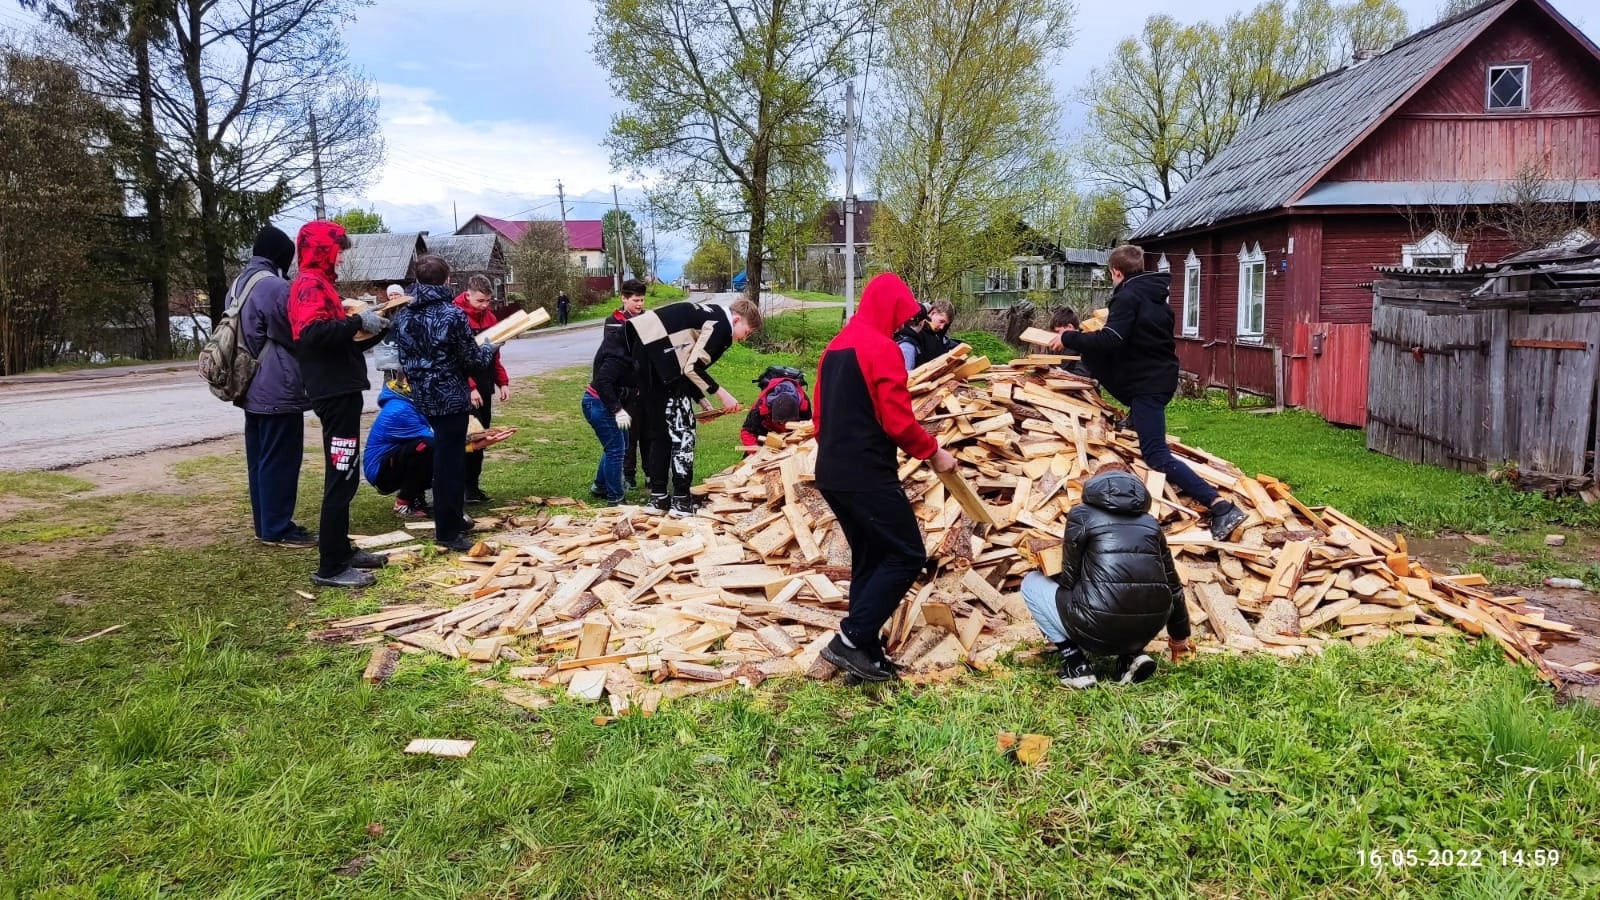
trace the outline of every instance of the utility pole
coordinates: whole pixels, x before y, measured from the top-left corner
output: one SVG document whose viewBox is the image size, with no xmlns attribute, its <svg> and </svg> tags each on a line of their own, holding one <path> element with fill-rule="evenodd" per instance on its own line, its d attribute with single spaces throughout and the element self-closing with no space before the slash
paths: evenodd
<svg viewBox="0 0 1600 900">
<path fill-rule="evenodd" d="M 855 198 L 853 194 L 853 168 L 855 159 L 856 143 L 855 92 L 852 82 L 846 84 L 845 185 L 845 244 L 844 257 L 845 279 L 845 317 L 847 321 L 853 317 L 855 308 Z"/>
<path fill-rule="evenodd" d="M 649 211 L 650 219 L 651 267 L 651 277 L 659 278 L 659 258 L 656 240 L 656 226 L 653 203 L 652 201 Z"/>
<path fill-rule="evenodd" d="M 314 183 L 316 199 L 315 212 L 316 219 L 323 220 L 327 219 L 320 152 L 320 144 L 318 136 L 316 117 L 313 111 L 309 119 L 311 145 L 312 143 Z"/>
<path fill-rule="evenodd" d="M 452 203 L 453 225 L 455 230 L 459 232 L 459 219 L 457 202 L 453 200 Z"/>
<path fill-rule="evenodd" d="M 560 218 L 562 225 L 562 235 L 564 252 L 570 253 L 570 247 L 568 241 L 566 211 L 564 196 L 564 188 L 562 182 L 558 180 L 558 201 Z"/>
<path fill-rule="evenodd" d="M 614 272 L 614 293 L 620 294 L 620 284 L 626 263 L 624 230 L 621 209 L 616 185 L 613 185 L 614 208 L 616 212 L 616 229 L 618 245 L 618 259 L 616 268 Z"/>
</svg>

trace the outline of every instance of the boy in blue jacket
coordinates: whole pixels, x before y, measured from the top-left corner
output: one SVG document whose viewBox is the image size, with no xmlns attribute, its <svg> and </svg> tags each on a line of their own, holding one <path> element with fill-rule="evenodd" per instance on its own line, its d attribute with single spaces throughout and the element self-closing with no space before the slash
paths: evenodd
<svg viewBox="0 0 1600 900">
<path fill-rule="evenodd" d="M 432 515 L 425 498 L 433 480 L 434 454 L 434 433 L 426 418 L 418 412 L 411 399 L 409 386 L 401 374 L 385 384 L 378 398 L 379 412 L 369 432 L 363 460 L 363 472 L 366 479 L 380 494 L 396 494 L 395 513 L 404 518 L 425 518 Z"/>
</svg>

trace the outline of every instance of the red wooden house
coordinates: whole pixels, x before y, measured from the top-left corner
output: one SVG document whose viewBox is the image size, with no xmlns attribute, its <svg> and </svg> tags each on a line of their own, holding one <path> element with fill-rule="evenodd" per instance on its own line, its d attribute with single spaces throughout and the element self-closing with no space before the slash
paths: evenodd
<svg viewBox="0 0 1600 900">
<path fill-rule="evenodd" d="M 1306 83 L 1268 109 L 1132 235 L 1148 252 L 1147 266 L 1171 270 L 1182 366 L 1214 385 L 1233 384 L 1315 410 L 1334 422 L 1365 424 L 1373 271 L 1375 265 L 1457 268 L 1496 260 L 1517 249 L 1504 232 L 1462 224 L 1486 219 L 1472 214 L 1501 202 L 1518 170 L 1532 164 L 1575 203 L 1600 203 L 1600 49 L 1544 0 L 1500 0 L 1488 2 L 1412 35 L 1385 52 Z"/>
</svg>

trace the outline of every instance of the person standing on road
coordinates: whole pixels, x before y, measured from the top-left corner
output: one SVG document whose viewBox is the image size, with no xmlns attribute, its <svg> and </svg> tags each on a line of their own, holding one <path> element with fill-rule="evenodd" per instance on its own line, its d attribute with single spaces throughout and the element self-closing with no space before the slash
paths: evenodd
<svg viewBox="0 0 1600 900">
<path fill-rule="evenodd" d="M 558 293 L 557 302 L 558 319 L 560 325 L 568 325 L 570 309 L 570 301 L 566 293 L 563 291 Z"/>
<path fill-rule="evenodd" d="M 957 461 L 918 421 L 913 411 L 903 356 L 893 337 L 897 328 L 919 314 L 921 307 L 904 281 L 892 273 L 879 275 L 867 284 L 854 317 L 829 344 L 819 360 L 813 410 L 817 447 L 815 483 L 835 515 L 850 548 L 852 564 L 848 616 L 841 622 L 840 632 L 820 653 L 832 664 L 865 681 L 887 681 L 896 677 L 894 664 L 887 657 L 879 634 L 927 562 L 921 530 L 897 475 L 897 450 L 930 462 L 937 473 L 954 471 Z"/>
<path fill-rule="evenodd" d="M 450 266 L 442 256 L 430 254 L 417 261 L 417 282 L 412 291 L 413 301 L 396 317 L 395 338 L 413 402 L 434 432 L 433 512 L 436 545 L 461 553 L 472 547 L 466 535 L 471 523 L 464 515 L 468 417 L 471 410 L 470 373 L 492 366 L 500 348 L 498 344 L 475 342 L 467 315 L 452 302 L 454 296 L 448 285 Z"/>
<path fill-rule="evenodd" d="M 602 454 L 590 491 L 591 495 L 614 506 L 624 501 L 627 487 L 624 470 L 633 433 L 644 429 L 634 427 L 638 394 L 632 357 L 627 343 L 627 321 L 643 312 L 645 285 L 637 279 L 630 279 L 621 285 L 622 305 L 604 322 L 601 342 L 593 361 L 591 381 L 586 387 L 582 401 L 582 411 L 601 444 Z"/>
<path fill-rule="evenodd" d="M 376 581 L 368 570 L 383 567 L 384 557 L 354 547 L 348 537 L 350 505 L 360 482 L 360 422 L 363 392 L 370 387 L 363 352 L 380 340 L 390 321 L 370 310 L 354 315 L 347 314 L 336 286 L 336 269 L 341 250 L 351 246 L 344 228 L 333 221 L 311 221 L 301 228 L 297 240 L 299 270 L 289 290 L 288 321 L 307 397 L 322 426 L 325 475 L 319 527 L 319 564 L 311 580 L 319 586 L 350 588 L 368 587 Z"/>
<path fill-rule="evenodd" d="M 294 352 L 288 316 L 289 283 L 285 277 L 295 258 L 295 242 L 281 230 L 268 224 L 257 233 L 250 261 L 234 282 L 233 293 L 248 290 L 240 309 L 241 338 L 258 367 L 243 396 L 235 402 L 245 413 L 245 445 L 250 502 L 256 538 L 267 545 L 304 549 L 317 546 L 318 537 L 293 521 L 304 450 L 304 413 L 310 408 Z"/>
<path fill-rule="evenodd" d="M 1126 423 L 1138 436 L 1142 458 L 1151 468 L 1164 473 L 1175 488 L 1208 508 L 1211 514 L 1210 531 L 1216 541 L 1226 541 L 1248 518 L 1233 502 L 1221 499 L 1217 491 L 1171 452 L 1167 439 L 1166 408 L 1177 391 L 1179 369 L 1174 332 L 1174 315 L 1169 302 L 1170 273 L 1144 271 L 1144 251 L 1136 245 L 1122 245 L 1111 252 L 1108 263 L 1114 288 L 1105 327 L 1093 332 L 1067 330 L 1060 333 L 1051 348 L 1075 350 L 1102 386 L 1129 409 Z"/>
<path fill-rule="evenodd" d="M 472 414 L 486 430 L 491 424 L 493 404 L 497 396 L 502 403 L 509 400 L 509 378 L 497 351 L 490 364 L 470 371 L 469 382 Z M 493 287 L 487 276 L 476 274 L 469 279 L 467 290 L 455 298 L 454 304 L 465 313 L 474 336 L 496 325 L 499 320 L 491 310 Z M 487 503 L 492 499 L 481 489 L 481 475 L 484 458 L 483 453 L 472 453 L 467 456 L 465 480 L 465 501 L 468 505 Z"/>
<path fill-rule="evenodd" d="M 726 308 L 715 304 L 684 301 L 667 305 L 628 320 L 630 347 L 639 375 L 644 423 L 649 435 L 645 464 L 650 496 L 645 512 L 685 519 L 696 515 L 691 497 L 697 433 L 696 403 L 710 410 L 708 395 L 715 394 L 726 412 L 736 411 L 739 402 L 713 379 L 708 370 L 734 342 L 741 342 L 762 325 L 761 313 L 753 302 L 741 298 Z"/>
</svg>

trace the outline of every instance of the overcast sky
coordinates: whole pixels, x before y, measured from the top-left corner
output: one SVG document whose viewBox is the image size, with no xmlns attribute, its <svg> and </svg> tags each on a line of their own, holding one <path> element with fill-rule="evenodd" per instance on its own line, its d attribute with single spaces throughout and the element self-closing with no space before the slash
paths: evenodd
<svg viewBox="0 0 1600 900">
<path fill-rule="evenodd" d="M 610 202 L 613 183 L 621 188 L 625 206 L 641 197 L 623 174 L 613 172 L 602 140 L 617 106 L 590 51 L 594 7 L 590 0 L 376 0 L 348 30 L 351 57 L 377 85 L 388 158 L 380 177 L 362 196 L 336 198 L 340 206 L 375 207 L 393 230 L 427 230 L 444 234 L 476 212 L 507 218 L 556 218 L 556 181 L 564 182 L 573 218 L 598 218 Z M 1181 4 L 1151 0 L 1080 0 L 1074 43 L 1054 69 L 1058 90 L 1068 107 L 1067 127 L 1080 120 L 1083 112 L 1071 98 L 1117 41 L 1136 32 L 1148 16 L 1166 12 L 1187 20 L 1218 19 L 1255 4 L 1250 0 L 1190 0 Z M 662 276 L 675 277 L 688 248 L 684 239 L 661 235 Z M 1399 0 L 1415 29 L 1435 21 L 1439 0 Z M 1582 24 L 1592 0 L 1556 0 L 1556 5 Z M 14 25 L 30 17 L 0 0 L 0 25 Z"/>
</svg>

